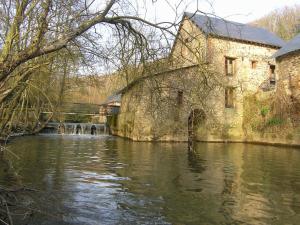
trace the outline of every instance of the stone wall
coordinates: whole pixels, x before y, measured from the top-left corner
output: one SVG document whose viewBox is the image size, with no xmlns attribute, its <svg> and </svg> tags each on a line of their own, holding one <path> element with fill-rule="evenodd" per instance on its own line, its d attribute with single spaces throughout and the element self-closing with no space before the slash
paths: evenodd
<svg viewBox="0 0 300 225">
<path fill-rule="evenodd" d="M 208 42 L 207 36 L 190 20 L 186 18 L 184 18 L 181 25 L 176 38 L 171 54 L 171 56 L 177 67 L 187 66 L 192 65 L 198 64 L 202 62 L 205 62 L 207 54 L 207 50 Z"/>
<path fill-rule="evenodd" d="M 157 77 L 144 80 L 125 92 L 122 96 L 122 102 L 119 116 L 118 117 L 118 124 L 117 128 L 113 129 L 113 133 L 120 136 L 127 137 L 134 140 L 141 141 L 186 141 L 188 132 L 187 129 L 187 124 L 190 108 L 196 98 L 192 94 L 197 85 L 190 77 L 197 75 L 197 66 L 185 67 L 187 68 L 175 69 L 161 74 Z M 181 105 L 177 99 L 178 91 L 187 90 L 187 86 L 191 91 L 183 91 L 183 99 L 189 99 L 189 101 L 182 101 Z"/>
<path fill-rule="evenodd" d="M 300 51 L 290 53 L 282 56 L 276 59 L 277 64 L 278 66 L 277 70 L 278 76 L 278 86 L 276 92 L 276 103 L 274 111 L 281 118 L 285 120 L 290 122 L 290 127 L 292 127 L 292 131 L 290 132 L 289 137 L 291 136 L 300 135 Z M 297 140 L 300 142 L 300 136 Z"/>
<path fill-rule="evenodd" d="M 209 36 L 210 50 L 210 63 L 218 73 L 223 75 L 218 79 L 221 79 L 225 87 L 234 87 L 235 103 L 234 108 L 225 108 L 225 97 L 221 98 L 218 105 L 218 111 L 219 119 L 224 125 L 224 132 L 226 132 L 226 138 L 232 140 L 242 140 L 245 136 L 243 125 L 243 117 L 244 111 L 243 104 L 245 96 L 254 94 L 260 90 L 260 86 L 269 81 L 270 73 L 270 65 L 275 65 L 275 61 L 269 58 L 275 53 L 277 49 L 265 46 L 258 45 Z M 235 67 L 235 72 L 233 76 L 225 76 L 225 57 L 229 57 L 234 59 Z M 256 62 L 255 68 L 252 68 L 252 61 Z"/>
<path fill-rule="evenodd" d="M 288 54 L 281 57 L 277 59 L 278 69 L 279 78 L 278 80 L 283 92 L 288 96 L 291 97 L 300 103 L 300 51 L 297 52 Z M 279 94 L 283 94 L 282 92 Z"/>
</svg>

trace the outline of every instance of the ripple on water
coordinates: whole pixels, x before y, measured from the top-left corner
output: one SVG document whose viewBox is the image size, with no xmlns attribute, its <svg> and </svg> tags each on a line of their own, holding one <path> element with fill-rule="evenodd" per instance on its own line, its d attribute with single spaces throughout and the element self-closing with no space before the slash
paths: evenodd
<svg viewBox="0 0 300 225">
<path fill-rule="evenodd" d="M 165 143 L 161 144 L 131 142 L 126 140 L 104 136 L 48 136 L 26 137 L 14 140 L 10 147 L 20 157 L 20 161 L 15 160 L 14 164 L 22 177 L 24 183 L 43 191 L 46 197 L 55 195 L 55 201 L 50 201 L 43 207 L 50 212 L 55 208 L 59 208 L 63 214 L 62 219 L 51 219 L 42 215 L 36 216 L 35 225 L 50 224 L 131 224 L 254 224 L 298 224 L 300 220 L 300 150 L 238 144 L 197 144 L 194 153 L 187 153 L 185 144 L 178 143 L 174 144 Z"/>
</svg>

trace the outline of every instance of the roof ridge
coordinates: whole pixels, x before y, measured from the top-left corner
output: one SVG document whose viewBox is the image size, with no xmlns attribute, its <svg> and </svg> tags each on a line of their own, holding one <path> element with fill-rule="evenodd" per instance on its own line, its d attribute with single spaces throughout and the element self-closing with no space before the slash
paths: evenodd
<svg viewBox="0 0 300 225">
<path fill-rule="evenodd" d="M 196 16 L 200 16 L 204 17 L 211 18 L 219 20 L 224 21 L 231 23 L 233 23 L 243 25 L 247 25 L 247 24 L 239 22 L 228 20 L 222 17 L 217 16 L 212 14 L 211 15 L 207 14 L 202 14 L 196 13 L 186 12 L 188 11 L 184 12 L 184 14 L 191 14 Z"/>
<path fill-rule="evenodd" d="M 206 14 L 193 13 L 185 11 L 184 14 L 190 14 L 204 17 L 211 18 L 219 20 L 228 22 L 229 23 L 236 24 L 240 25 L 247 26 L 254 28 L 265 30 L 273 34 L 274 34 L 274 33 L 270 31 L 265 28 L 253 25 L 249 23 L 243 23 L 235 21 L 229 20 L 225 18 L 221 17 L 211 14 L 212 15 Z"/>
<path fill-rule="evenodd" d="M 276 47 L 281 47 L 286 43 L 280 37 L 264 28 L 259 27 L 249 24 L 242 23 L 228 20 L 214 15 L 203 14 L 197 13 L 184 12 L 184 16 L 186 16 L 192 20 L 204 33 L 211 34 L 215 34 L 219 36 L 240 40 L 263 44 Z"/>
</svg>

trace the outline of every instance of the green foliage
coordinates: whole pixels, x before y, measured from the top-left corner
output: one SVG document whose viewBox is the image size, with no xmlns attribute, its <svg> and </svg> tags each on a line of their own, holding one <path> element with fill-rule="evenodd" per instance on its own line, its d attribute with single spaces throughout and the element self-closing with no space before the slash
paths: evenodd
<svg viewBox="0 0 300 225">
<path fill-rule="evenodd" d="M 243 125 L 245 130 L 249 133 L 253 132 L 272 133 L 279 135 L 285 134 L 289 128 L 288 121 L 275 114 L 273 110 L 274 110 L 273 104 L 274 100 L 272 96 L 271 97 L 265 96 L 267 97 L 261 96 L 256 97 L 254 96 L 248 96 L 244 102 L 244 112 Z"/>
<path fill-rule="evenodd" d="M 262 117 L 266 117 L 270 110 L 268 107 L 262 107 L 260 112 Z"/>
<path fill-rule="evenodd" d="M 271 118 L 266 122 L 266 126 L 278 126 L 284 124 L 284 120 L 277 117 L 273 117 Z"/>
</svg>

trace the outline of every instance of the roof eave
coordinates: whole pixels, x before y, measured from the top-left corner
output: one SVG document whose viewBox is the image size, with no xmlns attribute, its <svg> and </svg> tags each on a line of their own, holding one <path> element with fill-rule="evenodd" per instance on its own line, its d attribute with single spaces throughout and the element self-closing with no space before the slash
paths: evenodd
<svg viewBox="0 0 300 225">
<path fill-rule="evenodd" d="M 217 38 L 221 38 L 230 40 L 240 42 L 256 45 L 260 45 L 262 46 L 269 47 L 277 49 L 280 49 L 282 46 L 277 45 L 273 44 L 269 44 L 265 43 L 252 41 L 243 39 L 234 38 L 226 36 L 216 34 L 212 33 L 210 33 L 207 35 Z"/>
<path fill-rule="evenodd" d="M 272 57 L 277 59 L 285 56 L 299 52 L 300 52 L 300 49 L 295 49 L 295 50 L 287 52 L 285 52 L 277 54 L 278 52 L 273 55 Z"/>
</svg>

